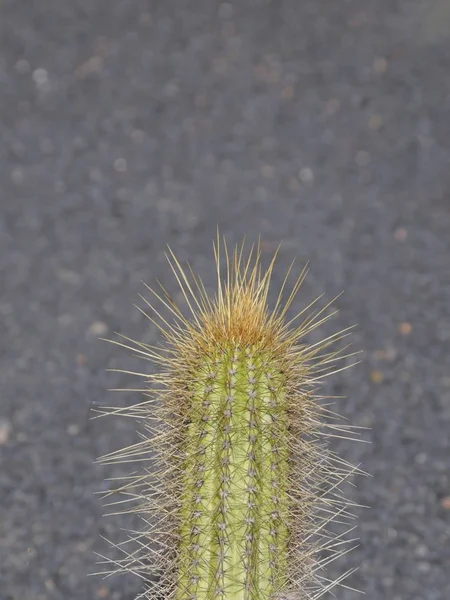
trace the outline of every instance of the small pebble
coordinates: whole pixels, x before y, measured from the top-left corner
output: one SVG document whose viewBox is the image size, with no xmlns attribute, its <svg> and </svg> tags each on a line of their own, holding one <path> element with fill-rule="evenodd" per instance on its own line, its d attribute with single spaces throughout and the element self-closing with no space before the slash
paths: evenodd
<svg viewBox="0 0 450 600">
<path fill-rule="evenodd" d="M 39 146 L 41 150 L 44 154 L 49 155 L 53 153 L 54 151 L 54 146 L 52 142 L 49 138 L 44 138 L 40 140 L 39 145 Z"/>
<path fill-rule="evenodd" d="M 58 321 L 61 325 L 65 326 L 70 325 L 73 321 L 73 317 L 69 314 L 66 313 L 58 316 Z"/>
<path fill-rule="evenodd" d="M 412 327 L 411 323 L 407 322 L 403 322 L 398 325 L 398 331 L 401 335 L 406 336 L 410 335 L 412 331 Z"/>
<path fill-rule="evenodd" d="M 340 101 L 335 98 L 331 98 L 333 99 L 328 100 L 326 104 L 326 108 L 325 111 L 328 116 L 331 116 L 337 113 L 341 105 Z"/>
<path fill-rule="evenodd" d="M 76 424 L 70 424 L 67 428 L 67 433 L 71 436 L 75 436 L 79 434 L 80 430 L 79 426 Z"/>
<path fill-rule="evenodd" d="M 87 329 L 88 334 L 95 336 L 100 336 L 105 335 L 108 331 L 108 326 L 103 322 L 99 321 L 95 321 L 89 326 L 88 331 Z"/>
<path fill-rule="evenodd" d="M 374 358 L 377 360 L 392 362 L 397 358 L 397 353 L 396 349 L 392 347 L 388 347 L 388 348 L 380 350 L 375 351 L 374 354 Z"/>
<path fill-rule="evenodd" d="M 269 62 L 263 62 L 256 66 L 255 70 L 255 74 L 257 79 L 266 83 L 267 84 L 274 84 L 278 83 L 280 76 L 277 66 Z"/>
<path fill-rule="evenodd" d="M 76 285 L 80 283 L 81 279 L 80 274 L 74 271 L 69 269 L 62 268 L 57 271 L 57 277 L 62 281 L 71 285 Z"/>
<path fill-rule="evenodd" d="M 73 138 L 72 142 L 73 148 L 79 151 L 84 150 L 87 148 L 87 143 L 85 139 L 78 135 Z"/>
<path fill-rule="evenodd" d="M 55 583 L 53 579 L 46 579 L 45 582 L 45 586 L 48 591 L 54 591 L 56 587 Z"/>
<path fill-rule="evenodd" d="M 255 191 L 255 194 L 258 201 L 262 202 L 266 202 L 268 198 L 268 194 L 266 189 L 264 187 L 260 186 L 258 186 Z"/>
<path fill-rule="evenodd" d="M 84 553 L 89 550 L 89 545 L 85 542 L 81 541 L 83 542 L 78 543 L 75 548 L 76 548 L 76 551 L 80 553 Z"/>
<path fill-rule="evenodd" d="M 152 18 L 150 14 L 148 13 L 142 13 L 139 18 L 139 24 L 146 26 L 148 26 L 152 24 Z"/>
<path fill-rule="evenodd" d="M 313 183 L 314 179 L 314 173 L 312 169 L 308 167 L 305 167 L 300 170 L 298 175 L 300 180 L 304 183 Z"/>
<path fill-rule="evenodd" d="M 177 84 L 174 82 L 168 82 L 164 87 L 164 93 L 165 97 L 169 98 L 173 98 L 177 96 L 179 92 L 179 88 Z"/>
<path fill-rule="evenodd" d="M 33 72 L 32 76 L 33 80 L 38 88 L 43 88 L 47 87 L 49 83 L 49 79 L 48 72 L 43 68 L 38 68 L 33 71 Z"/>
<path fill-rule="evenodd" d="M 440 503 L 442 508 L 445 510 L 450 510 L 450 495 L 441 499 Z"/>
<path fill-rule="evenodd" d="M 364 150 L 359 150 L 361 151 L 358 151 L 355 157 L 355 162 L 356 162 L 358 166 L 364 167 L 369 165 L 370 161 L 370 156 L 368 152 Z"/>
<path fill-rule="evenodd" d="M 407 236 L 407 230 L 403 227 L 399 227 L 395 229 L 394 234 L 394 238 L 398 241 L 402 242 L 406 240 Z"/>
<path fill-rule="evenodd" d="M 431 566 L 429 562 L 423 561 L 419 561 L 417 564 L 417 568 L 419 572 L 424 573 L 426 573 L 430 571 L 431 570 Z"/>
<path fill-rule="evenodd" d="M 375 74 L 380 75 L 384 74 L 386 72 L 388 64 L 386 59 L 382 57 L 378 57 L 374 59 L 372 67 Z"/>
<path fill-rule="evenodd" d="M 289 85 L 284 88 L 283 89 L 281 93 L 281 98 L 286 101 L 291 100 L 294 98 L 295 92 L 294 87 L 293 85 Z"/>
<path fill-rule="evenodd" d="M 101 183 L 103 180 L 103 176 L 101 170 L 96 167 L 91 167 L 89 170 L 89 178 L 92 182 L 97 183 Z"/>
<path fill-rule="evenodd" d="M 380 384 L 383 380 L 383 374 L 378 370 L 373 370 L 372 372 L 371 370 L 370 377 L 371 381 L 376 384 Z"/>
<path fill-rule="evenodd" d="M 299 191 L 301 189 L 301 185 L 296 176 L 291 176 L 288 181 L 288 187 L 290 191 L 295 192 Z"/>
<path fill-rule="evenodd" d="M 20 59 L 16 62 L 15 67 L 16 69 L 19 74 L 23 75 L 27 74 L 30 70 L 30 64 L 24 59 Z"/>
<path fill-rule="evenodd" d="M 379 131 L 381 128 L 383 124 L 382 117 L 378 114 L 373 114 L 369 119 L 369 128 L 373 130 L 374 131 Z"/>
<path fill-rule="evenodd" d="M 7 444 L 11 430 L 11 424 L 8 420 L 4 419 L 0 419 L 0 446 L 3 445 Z"/>
<path fill-rule="evenodd" d="M 425 545 L 422 544 L 418 546 L 417 547 L 415 551 L 416 556 L 423 558 L 427 556 L 429 554 L 429 550 L 428 549 Z"/>
<path fill-rule="evenodd" d="M 117 158 L 114 162 L 114 169 L 118 172 L 123 173 L 127 171 L 127 162 L 125 158 Z"/>
<path fill-rule="evenodd" d="M 416 455 L 414 459 L 416 463 L 416 464 L 421 465 L 425 464 L 427 461 L 428 457 L 426 453 L 422 452 Z"/>
<path fill-rule="evenodd" d="M 24 182 L 24 174 L 23 170 L 19 168 L 15 168 L 11 173 L 11 179 L 14 184 L 19 185 Z"/>
<path fill-rule="evenodd" d="M 133 143 L 137 144 L 141 144 L 143 143 L 145 139 L 145 132 L 139 129 L 133 129 L 131 132 L 130 136 Z"/>
<path fill-rule="evenodd" d="M 85 62 L 77 67 L 76 72 L 76 76 L 80 78 L 84 78 L 91 75 L 97 75 L 102 72 L 104 59 L 100 56 L 93 56 Z"/>
<path fill-rule="evenodd" d="M 275 169 L 274 169 L 273 165 L 272 165 L 267 164 L 261 167 L 261 174 L 264 178 L 268 179 L 273 177 L 275 173 Z"/>
<path fill-rule="evenodd" d="M 389 541 L 392 541 L 398 538 L 398 533 L 396 529 L 394 528 L 388 528 L 387 531 L 387 536 Z"/>
<path fill-rule="evenodd" d="M 77 366 L 81 367 L 86 366 L 88 361 L 87 358 L 84 354 L 79 353 L 76 357 L 76 362 Z"/>
</svg>

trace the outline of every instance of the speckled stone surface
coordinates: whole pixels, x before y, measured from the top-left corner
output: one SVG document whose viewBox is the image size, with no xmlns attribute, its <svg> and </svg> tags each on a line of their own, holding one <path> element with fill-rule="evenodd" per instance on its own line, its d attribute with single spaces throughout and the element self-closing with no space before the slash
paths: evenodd
<svg viewBox="0 0 450 600">
<path fill-rule="evenodd" d="M 323 292 L 329 297 L 345 291 L 338 303 L 341 312 L 324 332 L 357 323 L 354 345 L 365 350 L 364 363 L 333 378 L 328 390 L 349 397 L 340 401 L 340 411 L 354 423 L 373 428 L 366 436 L 373 444 L 335 443 L 340 453 L 374 475 L 359 481 L 353 499 L 372 508 L 360 511 L 360 547 L 330 570 L 330 577 L 358 564 L 362 566 L 347 584 L 365 591 L 370 600 L 442 600 L 450 597 L 450 197 L 450 4 L 444 0 L 359 2 L 242 0 L 235 3 L 186 0 L 169 1 L 3 0 L 0 6 L 0 592 L 1 600 L 86 600 L 100 598 L 132 600 L 141 586 L 132 576 L 104 580 L 86 575 L 96 569 L 94 552 L 108 552 L 100 535 L 117 537 L 122 520 L 104 517 L 96 491 L 107 488 L 102 479 L 117 472 L 93 465 L 94 457 L 135 440 L 133 425 L 125 420 L 90 420 L 92 406 L 113 401 L 107 387 L 135 385 L 124 376 L 104 373 L 109 366 L 143 367 L 139 362 L 96 338 L 119 331 L 154 343 L 158 332 L 132 306 L 144 290 L 140 282 L 160 279 L 176 296 L 176 286 L 164 263 L 166 243 L 213 284 L 211 243 L 218 223 L 230 243 L 261 235 L 267 258 L 283 238 L 276 284 L 293 256 L 310 261 L 311 273 L 296 306 Z M 335 593 L 343 600 L 360 597 L 345 587 Z M 138 395 L 131 393 L 120 401 L 138 401 Z"/>
</svg>

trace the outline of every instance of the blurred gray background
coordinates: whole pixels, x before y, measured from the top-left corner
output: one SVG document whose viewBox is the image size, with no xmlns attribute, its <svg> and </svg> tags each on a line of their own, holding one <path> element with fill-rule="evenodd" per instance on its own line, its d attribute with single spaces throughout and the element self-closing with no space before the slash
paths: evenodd
<svg viewBox="0 0 450 600">
<path fill-rule="evenodd" d="M 106 488 L 103 478 L 116 472 L 93 465 L 94 457 L 135 439 L 132 423 L 111 419 L 90 420 L 93 405 L 113 402 L 107 387 L 135 385 L 135 381 L 104 372 L 114 366 L 144 367 L 123 352 L 96 339 L 117 331 L 154 343 L 159 335 L 132 305 L 144 291 L 141 280 L 153 284 L 158 277 L 176 296 L 176 286 L 163 258 L 167 243 L 212 285 L 212 242 L 218 224 L 230 243 L 262 236 L 265 261 L 283 239 L 276 284 L 295 255 L 300 266 L 309 259 L 312 271 L 294 308 L 323 292 L 329 298 L 344 289 L 331 330 L 357 323 L 353 345 L 364 350 L 364 363 L 333 378 L 329 390 L 346 396 L 338 408 L 352 423 L 371 427 L 370 445 L 342 441 L 334 445 L 345 458 L 359 463 L 375 477 L 360 480 L 352 498 L 373 508 L 360 512 L 360 547 L 330 570 L 331 575 L 361 564 L 349 584 L 365 591 L 370 600 L 436 600 L 450 598 L 449 518 L 450 330 L 450 2 L 443 0 L 323 0 L 157 1 L 83 0 L 2 0 L 0 7 L 0 594 L 2 600 L 84 600 L 102 598 L 131 600 L 141 585 L 132 577 L 102 580 L 86 574 L 96 570 L 94 551 L 108 552 L 99 535 L 120 535 L 121 519 L 104 519 L 96 491 Z M 337 598 L 348 600 L 359 597 L 348 589 L 337 589 Z"/>
</svg>

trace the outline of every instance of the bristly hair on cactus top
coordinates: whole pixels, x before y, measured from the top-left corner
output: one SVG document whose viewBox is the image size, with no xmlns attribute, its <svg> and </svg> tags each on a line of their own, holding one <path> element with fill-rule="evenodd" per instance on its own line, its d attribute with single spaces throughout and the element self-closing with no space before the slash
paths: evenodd
<svg viewBox="0 0 450 600">
<path fill-rule="evenodd" d="M 349 367 L 347 346 L 335 345 L 350 334 L 350 327 L 313 344 L 306 341 L 309 333 L 333 317 L 332 301 L 317 309 L 320 297 L 289 319 L 288 313 L 306 276 L 306 267 L 289 288 L 290 266 L 273 307 L 269 307 L 270 282 L 278 250 L 266 270 L 262 269 L 260 244 L 245 255 L 244 243 L 232 252 L 217 239 L 214 250 L 217 273 L 217 292 L 209 296 L 202 281 L 189 266 L 185 270 L 170 250 L 167 259 L 185 300 L 189 314 L 185 315 L 162 286 L 160 292 L 147 288 L 163 308 L 159 311 L 148 299 L 142 298 L 151 312 L 143 312 L 158 328 L 165 342 L 157 347 L 124 337 L 111 341 L 158 365 L 157 374 L 121 372 L 144 378 L 146 399 L 128 408 L 101 408 L 100 413 L 135 417 L 139 422 L 141 440 L 133 446 L 110 453 L 99 460 L 107 464 L 134 462 L 142 467 L 138 473 L 124 479 L 116 489 L 108 491 L 104 497 L 121 496 L 110 505 L 125 504 L 124 512 L 136 512 L 142 524 L 141 531 L 131 533 L 126 543 L 112 544 L 121 555 L 109 561 L 113 567 L 103 573 L 135 573 L 145 582 L 141 598 L 187 600 L 279 600 L 289 598 L 316 600 L 339 585 L 354 571 L 350 570 L 333 580 L 326 577 L 326 566 L 352 549 L 353 510 L 357 505 L 345 495 L 345 486 L 361 471 L 328 449 L 327 436 L 355 439 L 358 429 L 341 423 L 328 402 L 330 398 L 317 394 L 321 379 Z M 223 261 L 226 269 L 224 278 L 220 275 Z"/>
</svg>

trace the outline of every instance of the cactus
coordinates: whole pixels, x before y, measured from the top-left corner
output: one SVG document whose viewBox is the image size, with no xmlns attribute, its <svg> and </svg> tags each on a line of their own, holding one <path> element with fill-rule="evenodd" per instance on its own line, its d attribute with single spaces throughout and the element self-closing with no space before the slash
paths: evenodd
<svg viewBox="0 0 450 600">
<path fill-rule="evenodd" d="M 305 268 L 287 293 L 289 270 L 272 311 L 268 307 L 269 286 L 277 252 L 266 271 L 261 268 L 261 250 L 252 248 L 245 258 L 243 244 L 230 255 L 224 242 L 225 278 L 221 278 L 221 246 L 218 240 L 214 248 L 217 271 L 217 294 L 209 297 L 201 280 L 190 269 L 184 270 L 171 251 L 168 260 L 190 312 L 187 317 L 162 287 L 161 293 L 148 289 L 172 316 L 171 322 L 143 298 L 151 312 L 147 316 L 157 326 L 166 342 L 158 348 L 124 337 L 115 343 L 159 365 L 157 374 L 133 373 L 144 378 L 147 399 L 131 407 L 105 410 L 101 412 L 136 417 L 141 424 L 141 442 L 103 457 L 103 463 L 135 462 L 145 467 L 105 495 L 119 493 L 129 505 L 125 510 L 137 512 L 144 523 L 142 530 L 129 536 L 128 545 L 117 545 L 123 556 L 113 561 L 113 571 L 137 573 L 146 583 L 142 597 L 149 599 L 200 600 L 280 600 L 284 598 L 316 599 L 339 584 L 352 570 L 332 582 L 322 574 L 327 564 L 348 552 L 347 533 L 354 528 L 344 523 L 351 519 L 353 503 L 344 496 L 342 487 L 358 470 L 328 450 L 326 436 L 350 436 L 353 428 L 342 424 L 317 393 L 318 381 L 338 369 L 335 362 L 349 356 L 333 345 L 350 333 L 348 328 L 311 345 L 304 338 L 334 314 L 328 310 L 331 303 L 318 310 L 316 301 L 289 320 L 287 314 L 307 273 Z M 329 525 L 334 521 L 341 523 L 341 531 Z"/>
</svg>

